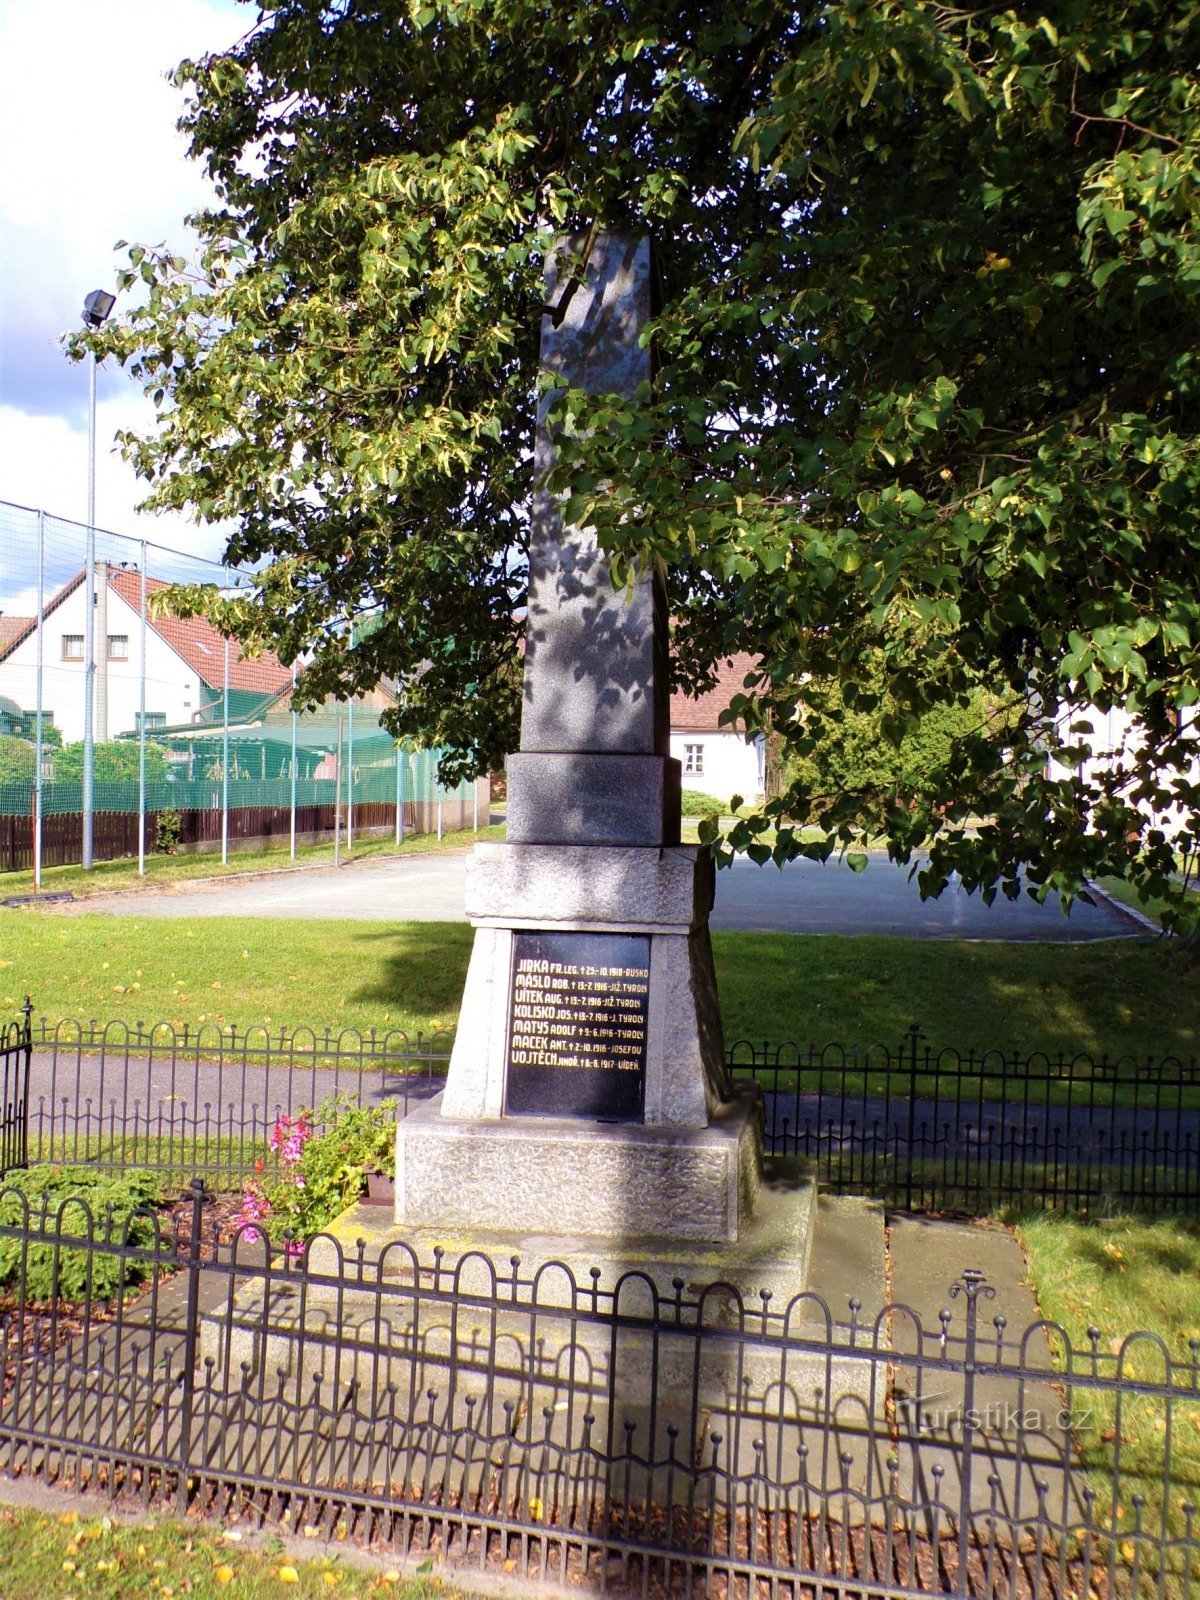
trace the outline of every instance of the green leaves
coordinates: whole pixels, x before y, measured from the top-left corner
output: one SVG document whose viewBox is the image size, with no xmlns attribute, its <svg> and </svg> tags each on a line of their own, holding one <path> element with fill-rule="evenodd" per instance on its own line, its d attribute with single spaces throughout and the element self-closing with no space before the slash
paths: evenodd
<svg viewBox="0 0 1200 1600">
<path fill-rule="evenodd" d="M 638 562 L 661 565 L 671 590 L 677 683 L 700 688 L 730 651 L 748 650 L 763 666 L 740 709 L 785 764 L 826 761 L 819 791 L 793 786 L 733 832 L 747 850 L 842 850 L 881 834 L 899 861 L 926 852 L 931 892 L 954 870 L 968 886 L 1074 890 L 1094 870 L 1171 881 L 1172 828 L 1191 815 L 1194 736 L 1178 714 L 1200 698 L 1200 464 L 1195 330 L 1200 303 L 1200 5 L 1105 1 L 1063 10 L 933 10 L 917 0 L 840 0 L 811 12 L 765 0 L 729 7 L 440 0 L 344 10 L 309 0 L 281 0 L 236 51 L 179 68 L 192 97 L 183 124 L 223 190 L 194 263 L 135 246 L 122 278 L 144 298 L 88 342 L 129 366 L 160 407 L 157 434 L 125 442 L 154 500 L 232 523 L 231 557 L 260 567 L 254 602 L 225 613 L 246 639 L 314 660 L 306 681 L 320 697 L 394 674 L 408 684 L 396 731 L 458 746 L 453 773 L 492 763 L 516 743 L 523 588 L 544 253 L 552 234 L 608 226 L 652 235 L 660 259 L 654 383 L 640 400 L 564 393 L 561 453 L 550 486 L 604 541 L 618 581 Z M 866 716 L 879 763 L 950 726 L 943 753 L 881 783 L 855 784 L 828 754 Z M 1069 726 L 1088 703 L 1125 720 L 1121 751 L 1090 761 Z M 787 826 L 794 809 L 823 830 L 817 842 Z M 374 618 L 350 643 L 348 618 Z"/>
</svg>

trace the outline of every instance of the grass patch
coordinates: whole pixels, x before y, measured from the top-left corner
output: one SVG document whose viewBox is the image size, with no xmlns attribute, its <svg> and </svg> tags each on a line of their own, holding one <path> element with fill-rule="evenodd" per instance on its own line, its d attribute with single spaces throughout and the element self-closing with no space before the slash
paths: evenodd
<svg viewBox="0 0 1200 1600">
<path fill-rule="evenodd" d="M 250 872 L 281 871 L 298 866 L 332 866 L 335 860 L 333 843 L 300 844 L 293 862 L 286 842 L 275 842 L 253 850 L 233 852 L 224 866 L 218 853 L 147 855 L 145 877 L 138 874 L 136 860 L 123 859 L 96 863 L 89 872 L 77 865 L 48 868 L 43 871 L 43 893 L 70 892 L 79 899 L 115 891 L 138 890 L 193 880 L 235 876 Z M 504 824 L 483 827 L 449 832 L 439 841 L 435 833 L 410 835 L 397 847 L 393 836 L 356 836 L 353 851 L 341 846 L 342 862 L 426 853 L 437 850 L 465 848 L 478 840 L 505 838 Z M 0 874 L 0 898 L 33 893 L 33 873 L 29 871 Z"/>
<path fill-rule="evenodd" d="M 64 1019 L 229 1026 L 389 1029 L 430 1032 L 455 1026 L 473 933 L 467 924 L 204 918 L 115 918 L 101 914 L 64 916 L 24 911 L 0 913 L 0 1016 L 11 1012 L 26 991 L 34 997 L 36 1011 L 53 1021 Z"/>
<path fill-rule="evenodd" d="M 57 1515 L 4 1507 L 0 1512 L 0 1586 L 7 1600 L 32 1600 L 36 1596 L 104 1600 L 193 1596 L 200 1600 L 221 1596 L 233 1600 L 278 1600 L 282 1596 L 354 1599 L 389 1596 L 397 1600 L 452 1600 L 457 1593 L 432 1577 L 402 1581 L 396 1571 L 377 1563 L 365 1570 L 331 1554 L 305 1558 L 285 1550 L 278 1537 L 252 1540 L 226 1536 L 220 1528 L 166 1520 L 133 1522 L 112 1515 L 92 1516 L 71 1509 Z"/>
<path fill-rule="evenodd" d="M 898 1043 L 911 1023 L 919 1021 L 932 1044 L 981 1049 L 989 1047 L 1144 1058 L 1172 1053 L 1190 1058 L 1200 1047 L 1200 969 L 1167 964 L 1158 945 L 1128 942 L 1079 945 L 1014 944 L 908 940 L 873 936 L 847 937 L 717 932 L 713 936 L 726 1039 Z"/>
<path fill-rule="evenodd" d="M 1099 1374 L 1114 1378 L 1118 1353 L 1125 1379 L 1163 1384 L 1166 1368 L 1161 1347 L 1184 1368 L 1175 1372 L 1177 1397 L 1170 1403 L 1148 1396 L 1127 1396 L 1119 1403 L 1112 1392 L 1077 1390 L 1074 1399 L 1080 1455 L 1096 1493 L 1099 1518 L 1115 1517 L 1119 1530 L 1128 1531 L 1134 1521 L 1133 1495 L 1145 1497 L 1145 1527 L 1181 1534 L 1185 1524 L 1182 1506 L 1200 1492 L 1200 1392 L 1197 1388 L 1197 1348 L 1200 1343 L 1200 1221 L 1188 1218 L 1084 1220 L 1049 1211 L 1016 1218 L 1016 1232 L 1027 1257 L 1029 1277 L 1043 1315 L 1062 1325 L 1077 1352 L 1090 1352 L 1089 1326 L 1101 1328 Z M 1120 1504 L 1114 1506 L 1112 1490 L 1114 1461 L 1119 1464 Z M 1137 1329 L 1155 1336 L 1131 1341 L 1122 1349 L 1122 1340 Z M 1170 1457 L 1169 1490 L 1165 1484 L 1168 1436 Z"/>
<path fill-rule="evenodd" d="M 30 1170 L 36 1171 L 42 1163 L 56 1163 L 68 1166 L 88 1165 L 89 1170 L 105 1173 L 138 1170 L 152 1178 L 164 1195 L 182 1189 L 194 1176 L 202 1176 L 210 1189 L 219 1192 L 240 1191 L 244 1177 L 267 1149 L 269 1128 L 256 1140 L 249 1131 L 239 1136 L 205 1139 L 186 1134 L 166 1134 L 136 1139 L 90 1134 L 72 1129 L 54 1136 L 31 1134 L 29 1149 Z M 0 1191 L 11 1182 L 12 1174 L 0 1179 Z"/>
<path fill-rule="evenodd" d="M 897 1044 L 915 1019 L 935 1045 L 1153 1057 L 1196 1054 L 1200 1037 L 1200 969 L 1167 964 L 1158 945 L 1129 942 L 1080 945 L 1012 944 L 716 932 L 713 942 L 727 1040 Z M 47 1018 L 250 1027 L 446 1030 L 455 1027 L 473 934 L 467 924 L 324 920 L 114 917 L 85 913 L 62 915 L 24 910 L 0 912 L 0 1016 L 11 1015 L 27 991 Z"/>
</svg>

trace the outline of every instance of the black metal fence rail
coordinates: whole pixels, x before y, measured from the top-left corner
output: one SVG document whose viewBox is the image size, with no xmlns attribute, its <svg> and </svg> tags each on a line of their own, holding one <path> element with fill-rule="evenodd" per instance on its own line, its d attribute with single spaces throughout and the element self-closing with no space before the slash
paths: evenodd
<svg viewBox="0 0 1200 1600">
<path fill-rule="evenodd" d="M 0 1025 L 0 1174 L 25 1166 L 28 1158 L 28 1096 L 30 1073 L 32 1028 L 31 1023 L 32 1006 L 27 999 L 19 1020 Z"/>
<path fill-rule="evenodd" d="M 88 1163 L 117 1168 L 137 1166 L 183 1174 L 202 1173 L 212 1184 L 229 1183 L 254 1167 L 280 1114 L 315 1108 L 332 1095 L 351 1095 L 361 1104 L 395 1100 L 399 1115 L 440 1087 L 450 1054 L 447 1035 L 410 1035 L 400 1030 L 278 1030 L 131 1024 L 42 1023 L 33 1029 L 28 1099 L 29 1151 L 33 1159 Z"/>
<path fill-rule="evenodd" d="M 808 1294 L 784 1306 L 745 1302 L 727 1284 L 657 1293 L 644 1273 L 578 1277 L 559 1262 L 532 1272 L 478 1253 L 422 1258 L 400 1245 L 373 1261 L 319 1238 L 303 1260 L 268 1259 L 262 1243 L 219 1241 L 207 1228 L 198 1187 L 180 1226 L 133 1248 L 123 1228 L 92 1224 L 82 1209 L 32 1216 L 0 1199 L 0 1242 L 9 1273 L 1 1331 L 0 1468 L 165 1503 L 331 1527 L 460 1566 L 648 1594 L 786 1595 L 1043 1597 L 1142 1595 L 1188 1600 L 1200 1592 L 1198 1357 L 1142 1332 L 1113 1341 L 1096 1331 L 1079 1347 L 1053 1322 L 1018 1331 L 987 1315 L 989 1285 L 968 1269 L 952 1285 L 936 1328 L 897 1305 L 869 1324 Z M 111 1289 L 64 1309 L 30 1273 Z M 126 1292 L 136 1276 L 147 1280 L 139 1300 Z"/>
<path fill-rule="evenodd" d="M 735 1079 L 755 1078 L 764 1090 L 767 1153 L 809 1157 L 824 1187 L 836 1192 L 872 1194 L 905 1208 L 977 1211 L 1010 1202 L 1087 1209 L 1106 1206 L 1162 1212 L 1200 1210 L 1200 1067 L 1192 1060 L 956 1050 L 932 1046 L 914 1026 L 896 1048 L 732 1044 L 728 1064 Z M 4 1170 L 25 1160 L 19 1109 L 28 1109 L 28 1157 L 201 1173 L 214 1183 L 229 1183 L 254 1166 L 280 1113 L 315 1107 L 331 1094 L 348 1093 L 361 1101 L 396 1100 L 401 1112 L 439 1090 L 450 1058 L 450 1036 L 383 1031 L 283 1029 L 64 1021 L 51 1025 L 43 1019 L 31 1026 L 32 1068 L 24 1098 L 16 1078 L 5 1096 L 0 1154 Z M 11 1049 L 0 1061 L 17 1071 L 20 1053 Z"/>
<path fill-rule="evenodd" d="M 1194 1059 L 1069 1056 L 996 1050 L 963 1052 L 931 1045 L 914 1025 L 897 1048 L 879 1044 L 864 1048 L 734 1043 L 729 1052 L 730 1073 L 737 1079 L 753 1078 L 764 1088 L 767 1151 L 812 1158 L 823 1186 L 835 1192 L 872 1194 L 905 1208 L 977 1211 L 1008 1202 L 1091 1210 L 1100 1205 L 1163 1212 L 1200 1210 L 1200 1069 Z"/>
</svg>

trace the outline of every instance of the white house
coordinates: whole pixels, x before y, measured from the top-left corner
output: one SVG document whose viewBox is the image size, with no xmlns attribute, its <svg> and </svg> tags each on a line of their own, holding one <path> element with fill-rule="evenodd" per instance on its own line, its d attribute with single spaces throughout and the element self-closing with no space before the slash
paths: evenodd
<svg viewBox="0 0 1200 1600">
<path fill-rule="evenodd" d="M 149 617 L 147 621 L 145 651 L 147 729 L 219 719 L 225 687 L 226 640 L 203 618 Z M 137 731 L 141 698 L 141 575 L 134 568 L 97 563 L 94 627 L 96 669 L 93 731 L 98 743 Z M 85 638 L 86 604 L 84 574 L 80 571 L 44 607 L 42 711 L 60 731 L 65 744 L 83 739 L 86 683 Z M 37 638 L 34 618 L 4 618 L 0 636 L 0 695 L 30 713 L 37 704 Z M 232 717 L 244 717 L 290 684 L 291 672 L 271 653 L 247 660 L 236 641 L 229 648 L 229 687 Z M 169 586 L 161 579 L 147 579 L 147 596 Z"/>
<path fill-rule="evenodd" d="M 1064 743 L 1087 746 L 1089 753 L 1079 768 L 1069 767 L 1052 758 L 1047 761 L 1048 776 L 1054 779 L 1080 777 L 1087 783 L 1099 782 L 1115 768 L 1137 754 L 1141 741 L 1132 716 L 1120 707 L 1105 711 L 1090 705 L 1060 710 L 1059 735 Z M 1137 800 L 1138 809 L 1169 835 L 1192 825 L 1192 818 L 1174 805 L 1158 813 L 1145 800 Z M 1193 757 L 1181 775 L 1190 783 L 1200 782 L 1200 761 Z M 1182 726 L 1194 742 L 1196 733 L 1194 712 L 1185 712 Z"/>
<path fill-rule="evenodd" d="M 728 725 L 721 726 L 718 719 L 735 695 L 743 692 L 745 677 L 756 670 L 756 660 L 743 652 L 720 664 L 716 685 L 696 698 L 675 692 L 671 699 L 670 754 L 681 762 L 683 789 L 704 792 L 726 802 L 736 793 L 751 801 L 764 793 L 765 768 L 764 743 L 760 735 L 752 739 Z"/>
</svg>

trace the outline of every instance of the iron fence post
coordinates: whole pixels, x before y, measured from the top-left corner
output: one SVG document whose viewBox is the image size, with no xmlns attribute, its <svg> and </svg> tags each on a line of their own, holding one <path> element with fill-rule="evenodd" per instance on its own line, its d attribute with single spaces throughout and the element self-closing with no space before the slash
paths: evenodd
<svg viewBox="0 0 1200 1600">
<path fill-rule="evenodd" d="M 22 1041 L 24 1058 L 23 1077 L 19 1106 L 17 1110 L 17 1147 L 15 1165 L 23 1168 L 28 1166 L 28 1139 L 29 1097 L 32 1051 L 32 1015 L 33 1007 L 31 995 L 27 993 L 22 1008 Z"/>
<path fill-rule="evenodd" d="M 195 1374 L 199 1336 L 199 1304 L 203 1207 L 211 1200 L 202 1177 L 191 1179 L 186 1195 L 191 1204 L 189 1245 L 186 1266 L 188 1276 L 185 1332 L 181 1384 L 181 1402 L 178 1500 L 185 1509 L 189 1499 L 193 1412 L 195 1401 Z"/>
<path fill-rule="evenodd" d="M 906 1147 L 905 1192 L 905 1209 L 911 1211 L 913 1203 L 913 1151 L 915 1132 L 915 1107 L 918 1047 L 921 1036 L 920 1024 L 914 1021 L 907 1032 L 909 1070 Z"/>
<path fill-rule="evenodd" d="M 979 1418 L 975 1406 L 978 1298 L 994 1299 L 995 1291 L 978 1268 L 967 1268 L 950 1288 L 950 1299 L 962 1297 L 966 1299 L 963 1372 L 962 1437 L 957 1537 L 959 1549 L 954 1594 L 964 1600 L 970 1593 L 968 1565 L 970 1543 L 974 1436 L 978 1430 Z"/>
</svg>

